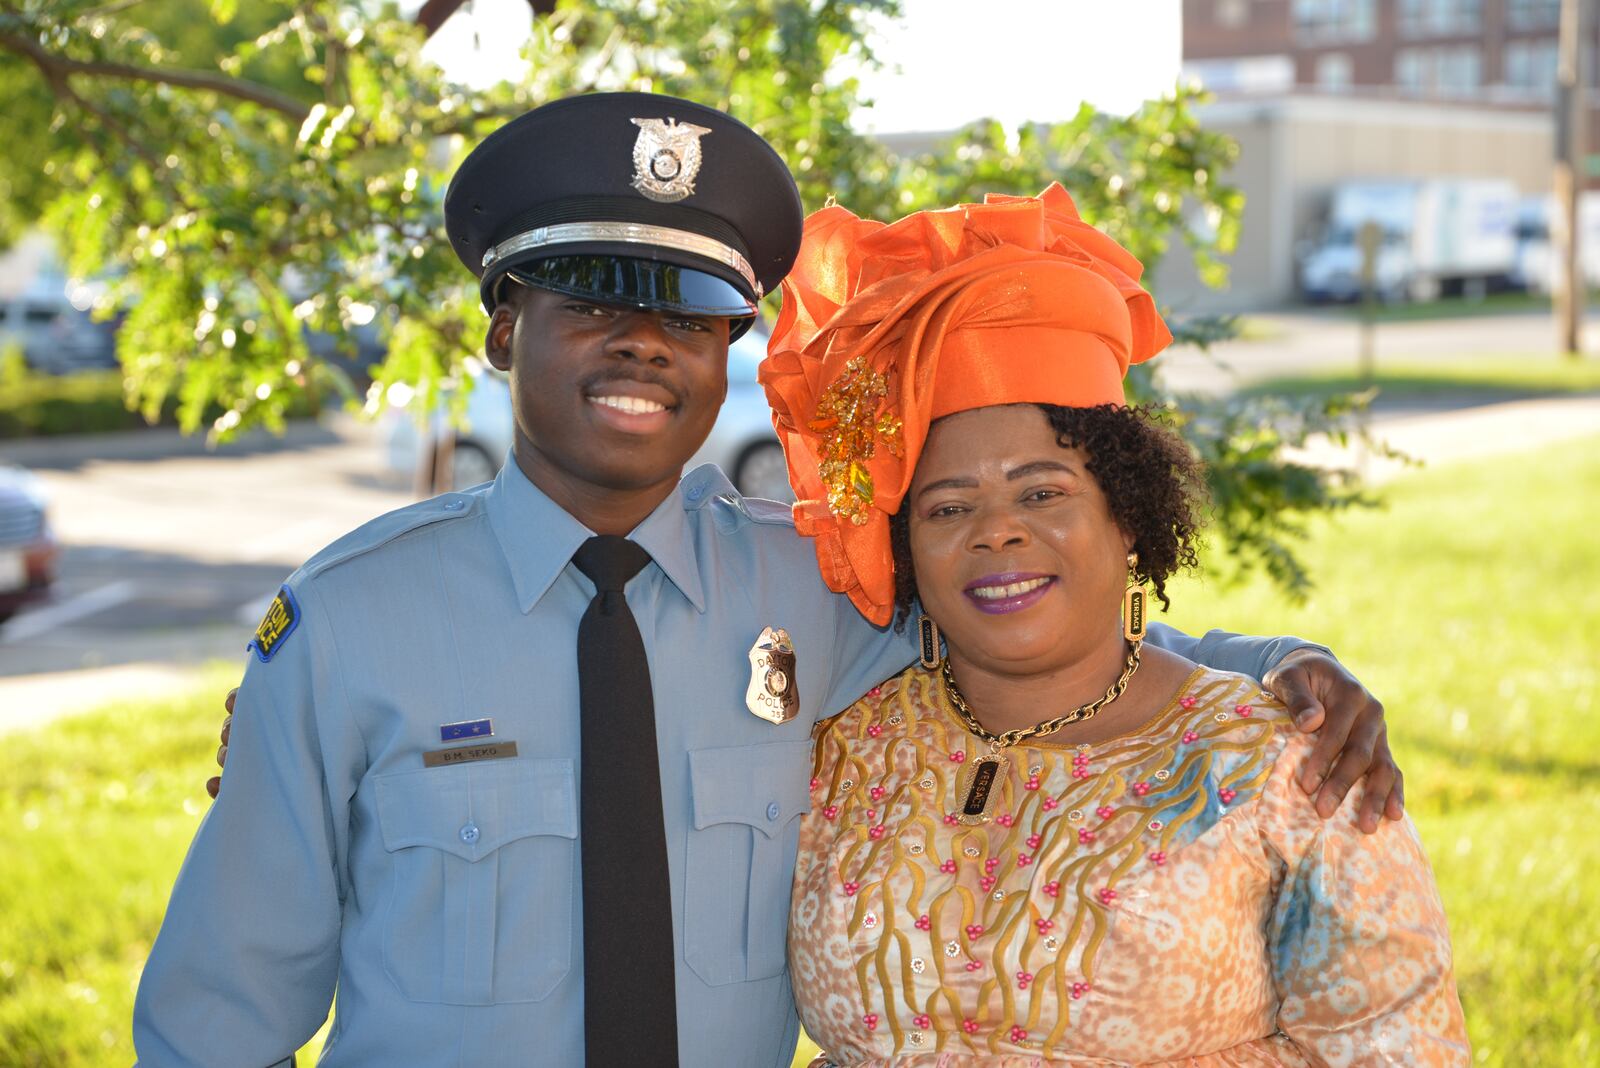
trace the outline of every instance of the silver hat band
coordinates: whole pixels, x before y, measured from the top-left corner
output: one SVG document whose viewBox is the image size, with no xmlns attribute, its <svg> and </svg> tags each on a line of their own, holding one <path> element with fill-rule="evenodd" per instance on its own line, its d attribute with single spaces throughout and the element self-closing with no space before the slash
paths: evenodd
<svg viewBox="0 0 1600 1068">
<path fill-rule="evenodd" d="M 655 246 L 695 254 L 724 264 L 733 269 L 749 283 L 758 300 L 765 294 L 746 258 L 732 247 L 702 234 L 645 224 L 613 222 L 583 222 L 543 226 L 517 235 L 489 249 L 483 256 L 482 264 L 485 270 L 501 259 L 533 249 L 569 243 L 602 241 Z"/>
</svg>

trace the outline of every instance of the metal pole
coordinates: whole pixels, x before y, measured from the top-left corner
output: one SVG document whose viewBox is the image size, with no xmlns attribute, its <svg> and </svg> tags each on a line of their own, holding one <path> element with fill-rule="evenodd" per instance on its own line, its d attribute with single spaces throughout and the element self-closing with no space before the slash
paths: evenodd
<svg viewBox="0 0 1600 1068">
<path fill-rule="evenodd" d="M 1377 290 L 1377 263 L 1384 235 L 1382 225 L 1369 219 L 1361 225 L 1357 235 L 1357 242 L 1361 253 L 1360 276 L 1361 287 L 1360 334 L 1358 367 L 1361 389 L 1366 390 L 1372 387 L 1375 377 L 1375 314 Z"/>
<path fill-rule="evenodd" d="M 1580 258 L 1581 231 L 1578 210 L 1579 194 L 1584 182 L 1585 137 L 1584 86 L 1581 43 L 1585 29 L 1584 0 L 1562 0 L 1559 32 L 1557 86 L 1555 109 L 1554 228 L 1557 257 L 1557 280 L 1555 300 L 1558 340 L 1562 352 L 1574 358 L 1581 354 L 1582 309 L 1585 285 Z"/>
<path fill-rule="evenodd" d="M 1361 292 L 1361 306 L 1359 336 L 1358 369 L 1361 392 L 1368 393 L 1374 389 L 1376 373 L 1375 325 L 1378 278 L 1378 261 L 1384 237 L 1383 227 L 1373 219 L 1361 224 L 1357 234 L 1357 241 L 1361 256 L 1360 272 Z M 1368 475 L 1369 458 L 1367 448 L 1370 429 L 1370 406 L 1362 410 L 1360 419 L 1361 431 L 1356 440 L 1356 467 L 1364 478 Z"/>
</svg>

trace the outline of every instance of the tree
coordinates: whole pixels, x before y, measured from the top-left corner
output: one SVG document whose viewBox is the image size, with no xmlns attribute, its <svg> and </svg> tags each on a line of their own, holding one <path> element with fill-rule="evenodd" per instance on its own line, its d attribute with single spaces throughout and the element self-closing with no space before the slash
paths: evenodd
<svg viewBox="0 0 1600 1068">
<path fill-rule="evenodd" d="M 730 111 L 754 127 L 789 161 L 810 209 L 834 197 L 862 215 L 885 218 L 990 192 L 1033 193 L 1060 179 L 1086 214 L 1150 264 L 1179 243 L 1213 282 L 1237 236 L 1241 197 L 1221 180 L 1237 149 L 1195 121 L 1196 92 L 1180 90 L 1126 118 L 1083 109 L 1065 122 L 1013 131 L 981 122 L 930 152 L 902 159 L 849 126 L 860 88 L 839 70 L 871 63 L 867 20 L 898 15 L 898 0 L 565 0 L 537 5 L 527 78 L 471 94 L 418 55 L 424 34 L 393 7 L 354 0 L 208 0 L 0 0 L 0 86 L 9 91 L 12 150 L 0 165 L 0 190 L 11 194 L 0 237 L 39 217 L 62 240 L 74 273 L 118 272 L 106 303 L 127 310 L 120 344 L 130 404 L 151 415 L 176 395 L 182 424 L 193 431 L 220 405 L 209 432 L 222 436 L 253 425 L 281 426 L 291 401 L 305 393 L 354 392 L 338 365 L 314 356 L 308 335 L 348 338 L 357 327 L 377 326 L 388 349 L 365 400 L 372 409 L 403 382 L 428 411 L 479 350 L 484 323 L 473 286 L 442 237 L 442 188 L 462 155 L 495 125 L 545 100 L 582 90 L 638 88 L 684 95 Z M 1133 382 L 1135 397 L 1164 407 L 1212 466 L 1220 526 L 1239 562 L 1263 566 L 1294 592 L 1308 584 L 1291 551 L 1297 516 L 1357 500 L 1355 488 L 1282 460 L 1282 447 L 1317 429 L 1343 433 L 1347 407 L 1179 403 L 1147 372 Z M 1201 344 L 1227 334 L 1227 323 L 1180 324 L 1180 334 Z"/>
</svg>

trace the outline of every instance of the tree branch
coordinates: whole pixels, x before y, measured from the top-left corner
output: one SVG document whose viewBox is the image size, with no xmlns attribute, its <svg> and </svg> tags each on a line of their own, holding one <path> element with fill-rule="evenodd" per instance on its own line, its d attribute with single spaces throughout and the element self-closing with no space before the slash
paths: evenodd
<svg viewBox="0 0 1600 1068">
<path fill-rule="evenodd" d="M 212 92 L 253 103 L 284 115 L 298 123 L 303 123 L 310 109 L 299 101 L 266 86 L 216 73 L 172 68 L 159 68 L 104 61 L 83 61 L 53 54 L 23 34 L 0 32 L 0 48 L 27 56 L 37 65 L 65 76 L 82 75 L 153 83 Z"/>
<path fill-rule="evenodd" d="M 108 16 L 142 4 L 146 0 L 114 0 L 95 8 L 88 9 L 80 12 L 73 16 L 74 21 L 79 21 L 90 18 Z"/>
</svg>

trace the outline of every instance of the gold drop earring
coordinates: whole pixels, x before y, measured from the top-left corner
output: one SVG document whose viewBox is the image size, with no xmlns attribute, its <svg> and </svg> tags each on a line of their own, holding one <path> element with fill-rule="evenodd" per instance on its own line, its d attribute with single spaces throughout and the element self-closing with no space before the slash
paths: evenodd
<svg viewBox="0 0 1600 1068">
<path fill-rule="evenodd" d="M 1128 568 L 1128 585 L 1125 591 L 1123 611 L 1124 636 L 1128 641 L 1136 643 L 1143 641 L 1147 631 L 1146 605 L 1147 591 L 1137 576 L 1138 556 L 1136 552 L 1129 552 L 1126 559 Z"/>
</svg>

